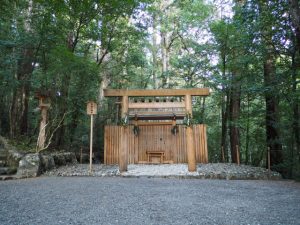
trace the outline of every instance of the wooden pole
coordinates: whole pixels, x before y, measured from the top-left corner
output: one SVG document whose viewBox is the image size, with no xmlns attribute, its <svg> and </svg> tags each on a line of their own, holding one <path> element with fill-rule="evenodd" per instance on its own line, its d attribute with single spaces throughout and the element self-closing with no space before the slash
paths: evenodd
<svg viewBox="0 0 300 225">
<path fill-rule="evenodd" d="M 192 172 L 196 171 L 196 154 L 195 150 L 193 133 L 193 129 L 192 124 L 191 126 L 187 126 L 186 131 L 186 141 L 187 149 L 188 167 L 188 171 Z M 185 101 L 186 113 L 189 113 L 192 117 L 192 100 L 191 95 L 186 95 L 185 97 Z"/>
<path fill-rule="evenodd" d="M 270 147 L 268 147 L 268 151 L 267 149 L 268 153 L 267 152 L 268 157 L 268 163 L 267 161 L 268 165 L 268 171 L 270 174 L 271 168 L 270 170 L 271 165 L 270 167 L 271 161 L 270 163 L 271 158 L 270 153 Z"/>
<path fill-rule="evenodd" d="M 91 114 L 91 118 L 90 133 L 90 165 L 89 172 L 92 173 L 92 155 L 93 151 L 92 146 L 93 148 L 93 114 Z"/>
<path fill-rule="evenodd" d="M 47 117 L 47 113 L 48 109 L 50 106 L 50 104 L 45 104 L 44 99 L 44 97 L 40 97 L 39 100 L 39 106 L 41 110 L 41 119 L 39 133 L 37 146 L 37 150 L 39 151 L 45 148 L 46 136 Z"/>
<path fill-rule="evenodd" d="M 222 157 L 222 162 L 224 163 L 225 162 L 225 158 L 224 147 L 222 145 L 221 149 Z"/>
<path fill-rule="evenodd" d="M 240 146 L 236 145 L 236 152 L 237 156 L 236 154 L 237 158 L 237 164 L 240 165 L 240 160 L 239 147 Z"/>
<path fill-rule="evenodd" d="M 127 171 L 128 169 L 128 128 L 127 126 L 123 126 L 121 130 L 121 145 L 119 155 L 119 171 L 122 172 Z M 125 118 L 123 117 L 127 116 L 128 108 L 128 96 L 123 96 L 122 99 L 122 117 Z"/>
<path fill-rule="evenodd" d="M 40 150 L 44 148 L 45 147 L 46 135 L 46 131 L 47 115 L 47 107 L 45 106 L 41 106 L 41 118 L 42 118 L 40 123 L 40 127 L 38 143 L 38 150 Z"/>
</svg>

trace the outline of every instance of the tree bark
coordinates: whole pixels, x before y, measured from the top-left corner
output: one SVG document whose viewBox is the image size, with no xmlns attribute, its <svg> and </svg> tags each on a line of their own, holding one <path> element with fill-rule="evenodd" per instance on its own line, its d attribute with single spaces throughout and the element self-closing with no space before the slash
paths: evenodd
<svg viewBox="0 0 300 225">
<path fill-rule="evenodd" d="M 247 165 L 249 162 L 249 160 L 251 165 L 251 157 L 249 157 L 249 150 L 250 136 L 250 132 L 249 134 L 250 128 L 250 98 L 248 93 L 247 98 L 247 116 L 246 133 L 245 154 L 245 164 Z"/>
<path fill-rule="evenodd" d="M 158 89 L 159 85 L 159 81 L 157 75 L 158 68 L 157 63 L 157 53 L 158 49 L 157 44 L 157 20 L 156 15 L 153 15 L 153 25 L 152 42 L 152 46 L 151 50 L 152 56 L 152 76 L 154 89 Z"/>
<path fill-rule="evenodd" d="M 225 161 L 228 161 L 228 155 L 227 146 L 228 148 L 227 141 L 227 125 L 229 110 L 229 97 L 228 88 L 226 84 L 225 86 L 226 79 L 227 81 L 226 74 L 226 58 L 227 42 L 227 38 L 225 41 L 224 49 L 221 50 L 222 64 L 222 78 L 224 83 L 222 85 L 222 92 L 223 90 L 222 98 L 221 113 L 222 119 L 221 147 L 221 153 L 220 157 L 222 161 L 223 159 L 223 153 L 224 155 Z"/>
<path fill-rule="evenodd" d="M 232 83 L 230 99 L 230 127 L 229 125 L 230 131 L 230 140 L 231 158 L 233 163 L 238 163 L 238 158 L 240 158 L 241 157 L 236 154 L 240 154 L 237 150 L 237 145 L 240 149 L 240 137 L 239 126 L 240 106 L 241 86 L 240 82 L 240 78 L 237 72 L 233 72 L 232 75 Z"/>
<path fill-rule="evenodd" d="M 260 30 L 262 35 L 262 44 L 264 48 L 263 57 L 263 67 L 264 79 L 265 91 L 266 113 L 265 117 L 266 131 L 266 139 L 267 147 L 270 148 L 270 157 L 271 155 L 270 164 L 271 168 L 280 172 L 284 172 L 277 165 L 283 163 L 282 146 L 280 136 L 279 127 L 280 123 L 279 114 L 279 99 L 278 94 L 279 90 L 277 89 L 278 83 L 276 76 L 275 55 L 273 48 L 272 31 L 272 23 L 264 18 L 266 17 L 265 13 L 269 13 L 270 10 L 267 2 L 263 1 L 259 1 L 259 9 L 261 24 L 263 25 Z"/>
<path fill-rule="evenodd" d="M 169 68 L 170 62 L 170 50 L 171 46 L 170 41 L 171 43 L 171 38 L 170 31 L 165 27 L 164 26 L 163 21 L 161 24 L 161 28 L 160 32 L 161 36 L 161 44 L 162 64 L 162 88 L 169 88 L 170 86 Z M 170 11 L 170 6 L 173 2 L 173 0 L 164 0 L 166 1 L 161 1 L 160 8 L 160 13 L 162 13 L 161 20 L 162 21 L 167 18 Z"/>
<path fill-rule="evenodd" d="M 292 24 L 295 30 L 296 40 L 297 49 L 299 54 L 300 54 L 300 12 L 299 1 L 297 0 L 289 0 L 289 9 L 292 22 Z"/>
<path fill-rule="evenodd" d="M 169 45 L 169 38 L 167 32 L 161 32 L 161 39 L 162 57 L 162 87 L 165 88 L 169 88 L 169 82 L 170 84 L 169 77 L 169 56 L 170 52 Z"/>
<path fill-rule="evenodd" d="M 293 85 L 292 83 L 293 95 L 293 131 L 295 139 L 295 144 L 296 154 L 298 154 L 298 160 L 300 163 L 300 124 L 299 120 L 300 116 L 299 103 L 299 95 L 297 89 L 297 75 L 299 74 L 300 66 L 300 12 L 299 1 L 295 0 L 289 0 L 290 14 L 292 25 L 294 27 L 295 33 L 295 39 L 294 43 L 295 49 L 292 58 L 292 79 Z"/>
<path fill-rule="evenodd" d="M 34 67 L 33 63 L 34 61 L 34 46 L 28 41 L 24 44 L 25 46 L 23 50 L 22 50 L 17 63 L 17 73 L 16 71 L 17 88 L 13 91 L 13 95 L 12 102 L 10 109 L 10 135 L 12 139 L 18 136 L 26 134 L 28 130 L 28 111 L 30 88 L 31 84 L 30 80 Z M 24 30 L 27 34 L 31 32 L 31 18 L 33 3 L 32 1 L 29 1 L 25 19 L 24 20 Z"/>
<path fill-rule="evenodd" d="M 283 162 L 282 145 L 280 140 L 279 127 L 278 129 L 279 124 L 278 107 L 279 102 L 278 100 L 277 91 L 273 89 L 276 87 L 275 66 L 275 58 L 269 53 L 266 57 L 264 64 L 264 79 L 266 90 L 265 96 L 266 106 L 266 131 L 267 145 L 270 149 L 271 161 L 270 165 L 273 167 Z"/>
<path fill-rule="evenodd" d="M 225 161 L 228 161 L 228 154 L 227 147 L 228 149 L 227 134 L 228 134 L 227 127 L 229 111 L 229 101 L 230 97 L 227 90 L 224 90 L 225 93 L 223 94 L 222 99 L 222 109 L 221 114 L 222 112 L 222 117 L 221 142 L 221 152 L 223 148 L 224 153 Z M 221 159 L 222 157 L 222 151 L 221 153 Z"/>
</svg>

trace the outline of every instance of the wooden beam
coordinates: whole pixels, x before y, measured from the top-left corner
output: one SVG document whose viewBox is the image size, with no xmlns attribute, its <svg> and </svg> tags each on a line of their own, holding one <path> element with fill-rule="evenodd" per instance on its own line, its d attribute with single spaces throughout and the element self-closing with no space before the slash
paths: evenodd
<svg viewBox="0 0 300 225">
<path fill-rule="evenodd" d="M 138 121 L 137 125 L 140 126 L 146 126 L 161 125 L 172 125 L 173 122 L 172 121 L 166 122 L 142 122 Z"/>
<path fill-rule="evenodd" d="M 186 112 L 184 111 L 130 111 L 129 114 L 130 117 L 135 117 L 133 116 L 137 115 L 137 117 L 142 116 L 175 116 L 173 115 L 178 116 L 185 116 Z"/>
<path fill-rule="evenodd" d="M 129 108 L 137 108 L 141 109 L 156 108 L 183 108 L 185 107 L 185 103 L 183 102 L 156 102 L 146 103 L 142 103 L 138 102 L 140 103 L 129 103 Z"/>
<path fill-rule="evenodd" d="M 107 97 L 125 96 L 134 97 L 156 96 L 183 96 L 187 95 L 196 96 L 208 96 L 209 94 L 209 88 L 195 88 L 191 89 L 164 89 L 146 90 L 136 89 L 136 90 L 116 89 L 104 89 L 104 96 Z"/>
<path fill-rule="evenodd" d="M 141 120 L 150 120 L 154 121 L 161 120 L 173 120 L 173 116 L 149 116 L 145 115 L 147 116 L 139 116 L 138 119 Z M 184 118 L 184 116 L 176 116 L 176 119 L 179 120 L 183 120 Z"/>
<path fill-rule="evenodd" d="M 136 118 L 139 120 L 173 120 L 175 114 L 176 119 L 183 119 L 185 115 L 185 111 L 173 111 L 175 112 L 169 111 L 170 112 L 166 111 L 130 111 L 129 113 L 129 117 L 131 120 L 135 118 Z"/>
</svg>

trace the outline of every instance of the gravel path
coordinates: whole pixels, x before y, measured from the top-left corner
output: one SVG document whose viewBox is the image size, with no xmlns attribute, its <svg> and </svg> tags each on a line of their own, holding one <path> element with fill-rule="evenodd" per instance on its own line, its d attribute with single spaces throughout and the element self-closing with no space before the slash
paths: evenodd
<svg viewBox="0 0 300 225">
<path fill-rule="evenodd" d="M 134 164 L 128 165 L 128 171 L 120 174 L 119 169 L 117 165 L 111 165 L 97 164 L 93 165 L 93 172 L 90 176 L 99 176 L 103 177 L 105 176 L 142 177 L 175 177 L 186 178 L 225 179 L 230 180 L 253 179 L 257 179 L 268 180 L 266 179 L 276 180 L 281 179 L 281 175 L 279 173 L 272 171 L 270 173 L 264 168 L 245 165 L 241 165 L 225 163 L 212 163 L 210 164 L 197 164 L 197 172 L 188 172 L 188 168 L 187 164 L 164 164 L 152 165 Z M 73 165 L 69 165 L 57 168 L 50 171 L 46 172 L 45 176 L 89 176 L 89 164 L 75 164 Z"/>
<path fill-rule="evenodd" d="M 250 181 L 230 180 L 173 179 L 150 178 L 92 177 L 44 177 L 38 178 L 0 182 L 0 225 L 26 224 L 30 225 L 41 224 L 45 225 L 68 224 L 119 224 L 123 225 L 130 224 L 181 224 L 206 224 L 235 225 L 239 224 L 262 225 L 289 225 L 300 224 L 300 184 L 288 181 L 264 181 L 254 180 Z"/>
</svg>

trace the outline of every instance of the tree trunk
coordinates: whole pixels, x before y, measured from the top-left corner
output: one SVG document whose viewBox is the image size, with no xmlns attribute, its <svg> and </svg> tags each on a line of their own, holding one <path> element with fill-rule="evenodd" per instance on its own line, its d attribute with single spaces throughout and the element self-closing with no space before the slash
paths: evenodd
<svg viewBox="0 0 300 225">
<path fill-rule="evenodd" d="M 11 138 L 15 138 L 19 135 L 23 135 L 27 133 L 28 127 L 28 109 L 30 89 L 30 80 L 33 69 L 33 51 L 32 47 L 27 47 L 23 50 L 21 58 L 19 59 L 16 78 L 18 82 L 18 86 L 13 93 L 12 104 L 10 108 L 10 134 Z"/>
<path fill-rule="evenodd" d="M 284 172 L 276 165 L 283 163 L 282 146 L 280 138 L 279 125 L 279 100 L 278 95 L 279 90 L 277 89 L 278 83 L 276 76 L 275 58 L 275 54 L 273 49 L 272 30 L 272 23 L 265 19 L 265 13 L 270 11 L 267 1 L 259 1 L 259 5 L 260 19 L 263 26 L 261 27 L 262 39 L 262 46 L 264 47 L 263 62 L 264 83 L 265 87 L 266 117 L 265 115 L 266 131 L 266 140 L 267 146 L 270 150 L 270 157 L 271 155 L 270 164 L 271 168 L 280 172 Z"/>
<path fill-rule="evenodd" d="M 233 72 L 232 75 L 232 83 L 230 99 L 230 140 L 231 154 L 231 158 L 233 163 L 238 163 L 238 158 L 240 158 L 240 156 L 238 157 L 239 152 L 237 152 L 237 148 L 240 148 L 240 140 L 239 125 L 240 105 L 241 88 L 240 79 L 237 73 L 238 72 Z"/>
<path fill-rule="evenodd" d="M 169 56 L 170 52 L 168 45 L 169 47 L 169 40 L 167 32 L 161 32 L 161 39 L 162 57 L 162 87 L 165 88 L 169 88 Z"/>
<path fill-rule="evenodd" d="M 228 160 L 228 155 L 227 146 L 228 148 L 227 141 L 227 125 L 229 110 L 229 94 L 227 85 L 223 84 L 222 85 L 222 92 L 223 90 L 222 99 L 221 113 L 222 115 L 222 125 L 221 144 L 221 155 L 220 157 L 223 162 L 223 154 L 225 159 L 226 163 Z M 222 78 L 224 83 L 226 83 L 227 78 L 226 77 L 226 46 L 225 44 L 225 49 L 222 50 L 225 52 L 221 52 L 222 56 Z M 227 40 L 226 38 L 226 42 L 227 44 Z"/>
<path fill-rule="evenodd" d="M 279 128 L 278 103 L 277 91 L 273 88 L 276 87 L 275 66 L 275 58 L 269 53 L 266 57 L 264 64 L 264 78 L 265 86 L 267 90 L 265 93 L 266 109 L 266 129 L 267 145 L 270 149 L 270 153 L 271 157 L 270 164 L 275 170 L 277 168 L 273 167 L 283 162 L 282 149 L 282 145 L 280 141 Z"/>
<path fill-rule="evenodd" d="M 169 70 L 169 66 L 170 62 L 169 63 L 170 57 L 170 34 L 169 30 L 165 27 L 164 28 L 164 24 L 163 20 L 167 18 L 168 18 L 170 11 L 169 7 L 173 2 L 173 0 L 166 0 L 160 2 L 160 12 L 162 15 L 160 18 L 162 22 L 160 25 L 161 45 L 162 66 L 162 88 L 169 88 L 170 86 Z"/>
<path fill-rule="evenodd" d="M 289 9 L 292 22 L 292 24 L 295 30 L 296 40 L 297 49 L 299 54 L 300 54 L 300 12 L 299 1 L 297 0 L 289 0 Z"/>
<path fill-rule="evenodd" d="M 246 135 L 245 152 L 245 162 L 246 166 L 249 162 L 250 159 L 250 165 L 251 163 L 251 158 L 249 156 L 249 151 L 250 135 L 249 131 L 250 129 L 250 98 L 248 93 L 247 98 L 247 118 L 246 131 Z"/>
<path fill-rule="evenodd" d="M 300 66 L 300 12 L 299 1 L 295 0 L 289 0 L 290 12 L 291 19 L 295 32 L 295 36 L 296 40 L 294 42 L 295 49 L 294 53 L 292 57 L 292 78 L 293 86 L 292 84 L 293 92 L 293 131 L 295 139 L 295 144 L 296 154 L 298 154 L 298 160 L 300 163 L 300 124 L 299 120 L 300 116 L 299 103 L 299 95 L 297 89 L 297 75 L 299 74 Z"/>
<path fill-rule="evenodd" d="M 33 64 L 34 60 L 34 48 L 28 40 L 24 45 L 25 46 L 20 55 L 17 64 L 16 81 L 17 79 L 17 88 L 13 91 L 13 95 L 12 102 L 10 109 L 10 134 L 11 138 L 15 138 L 19 135 L 23 135 L 27 133 L 28 129 L 28 111 L 30 88 L 30 79 L 34 68 Z M 31 31 L 31 21 L 33 2 L 29 0 L 28 4 L 28 8 L 26 12 L 26 16 L 24 19 L 24 28 L 25 32 L 30 33 Z"/>
<path fill-rule="evenodd" d="M 224 152 L 224 155 L 226 163 L 228 160 L 228 154 L 227 147 L 228 149 L 227 134 L 227 127 L 229 111 L 229 101 L 230 95 L 229 97 L 228 91 L 225 90 L 224 96 L 222 98 L 222 126 L 221 143 L 221 151 L 225 151 Z M 221 159 L 223 153 L 221 152 Z"/>
<path fill-rule="evenodd" d="M 151 50 L 152 56 L 152 73 L 153 85 L 154 89 L 158 89 L 159 85 L 159 81 L 157 75 L 158 68 L 157 67 L 157 53 L 158 49 L 157 44 L 157 19 L 155 15 L 153 17 L 153 25 L 152 42 L 152 46 Z"/>
<path fill-rule="evenodd" d="M 293 110 L 293 127 L 295 139 L 296 148 L 298 151 L 299 163 L 300 161 L 300 125 L 299 121 L 300 116 L 299 103 L 300 99 L 299 98 L 299 94 L 297 91 L 297 81 L 296 72 L 293 72 L 293 90 L 295 97 L 294 95 Z"/>
</svg>

